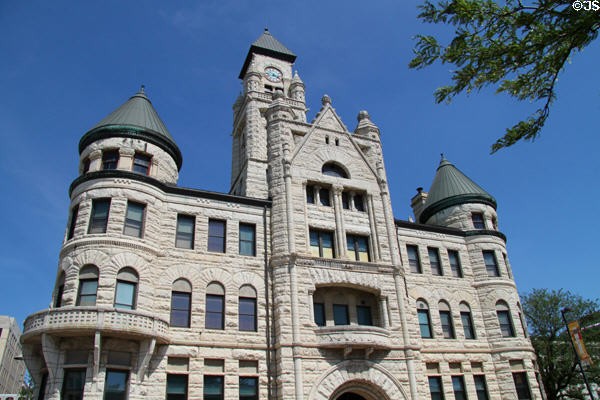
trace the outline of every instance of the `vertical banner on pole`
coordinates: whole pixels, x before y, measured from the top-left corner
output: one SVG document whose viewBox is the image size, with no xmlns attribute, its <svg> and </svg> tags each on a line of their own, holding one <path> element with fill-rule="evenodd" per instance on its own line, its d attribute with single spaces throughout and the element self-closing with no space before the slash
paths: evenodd
<svg viewBox="0 0 600 400">
<path fill-rule="evenodd" d="M 574 345 L 577 355 L 580 360 L 582 365 L 588 367 L 594 364 L 593 363 L 592 360 L 585 347 L 584 341 L 581 332 L 580 326 L 577 320 L 572 322 L 568 323 L 568 327 L 572 342 Z"/>
</svg>

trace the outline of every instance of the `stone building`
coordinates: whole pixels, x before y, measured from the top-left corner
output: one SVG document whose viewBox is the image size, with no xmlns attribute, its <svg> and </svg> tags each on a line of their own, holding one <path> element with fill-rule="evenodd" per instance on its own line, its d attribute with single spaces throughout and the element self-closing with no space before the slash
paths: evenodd
<svg viewBox="0 0 600 400">
<path fill-rule="evenodd" d="M 12 394 L 13 396 L 19 392 L 24 381 L 25 369 L 25 364 L 22 358 L 20 341 L 21 331 L 15 319 L 8 316 L 0 316 L 0 399 L 8 398 Z"/>
<path fill-rule="evenodd" d="M 366 111 L 360 111 L 355 129 L 350 132 L 336 113 L 327 95 L 312 122 L 307 119 L 304 83 L 292 69 L 296 56 L 267 31 L 251 46 L 240 73 L 244 89 L 233 105 L 231 190 L 226 194 L 176 186 L 183 156 L 143 89 L 83 135 L 79 143 L 80 173 L 70 186 L 71 207 L 52 300 L 52 307 L 27 317 L 22 341 L 28 366 L 42 397 L 46 399 L 283 399 L 337 400 L 462 399 L 541 399 L 533 350 L 527 335 L 502 233 L 498 229 L 495 199 L 443 158 L 428 194 L 420 190 L 412 200 L 416 222 L 394 220 L 378 128 Z"/>
</svg>

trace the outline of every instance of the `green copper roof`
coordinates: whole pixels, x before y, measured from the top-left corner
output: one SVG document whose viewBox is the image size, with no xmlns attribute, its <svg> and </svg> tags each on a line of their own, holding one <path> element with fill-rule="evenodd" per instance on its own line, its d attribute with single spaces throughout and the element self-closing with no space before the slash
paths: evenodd
<svg viewBox="0 0 600 400">
<path fill-rule="evenodd" d="M 176 162 L 179 168 L 181 167 L 182 159 L 181 153 L 174 140 L 148 98 L 144 91 L 144 85 L 140 90 L 126 102 L 98 123 L 84 135 L 80 141 L 79 148 L 80 152 L 93 141 L 103 138 L 112 137 L 132 137 L 146 140 L 162 148 L 170 154 Z"/>
<path fill-rule="evenodd" d="M 267 28 L 263 33 L 251 46 L 239 76 L 242 80 L 252 59 L 252 54 L 260 54 L 264 55 L 292 63 L 296 60 L 296 55 L 274 37 L 270 33 Z"/>
<path fill-rule="evenodd" d="M 468 203 L 484 203 L 496 208 L 496 202 L 494 198 L 482 188 L 465 175 L 451 163 L 442 156 L 442 159 L 438 168 L 433 182 L 429 191 L 424 210 L 419 218 L 420 223 L 425 223 L 431 216 L 440 211 L 451 206 Z"/>
</svg>

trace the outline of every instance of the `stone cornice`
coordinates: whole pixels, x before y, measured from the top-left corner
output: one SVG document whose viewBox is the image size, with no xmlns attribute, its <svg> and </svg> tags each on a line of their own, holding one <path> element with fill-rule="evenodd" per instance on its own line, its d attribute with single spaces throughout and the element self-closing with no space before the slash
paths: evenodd
<svg viewBox="0 0 600 400">
<path fill-rule="evenodd" d="M 395 223 L 397 227 L 430 232 L 452 235 L 461 237 L 482 236 L 494 236 L 500 238 L 506 243 L 507 240 L 505 235 L 501 232 L 493 230 L 471 230 L 465 231 L 455 228 L 417 223 L 396 219 Z"/>
</svg>

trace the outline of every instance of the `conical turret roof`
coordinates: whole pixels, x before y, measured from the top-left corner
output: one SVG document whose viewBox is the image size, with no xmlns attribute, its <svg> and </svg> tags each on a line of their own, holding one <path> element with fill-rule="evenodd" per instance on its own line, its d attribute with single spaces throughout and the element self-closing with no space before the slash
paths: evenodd
<svg viewBox="0 0 600 400">
<path fill-rule="evenodd" d="M 99 122 L 82 137 L 79 144 L 79 148 L 80 154 L 91 142 L 101 139 L 111 137 L 129 137 L 142 139 L 152 143 L 160 147 L 171 155 L 177 164 L 178 168 L 181 168 L 182 158 L 181 153 L 176 143 L 145 93 L 143 85 L 139 91 L 126 102 Z"/>
<path fill-rule="evenodd" d="M 263 33 L 251 46 L 248 53 L 240 73 L 239 79 L 243 79 L 252 59 L 252 54 L 260 54 L 285 61 L 292 63 L 296 60 L 296 55 L 285 46 L 278 40 L 265 28 Z"/>
<path fill-rule="evenodd" d="M 464 174 L 443 156 L 436 173 L 435 177 L 428 194 L 424 209 L 419 218 L 420 223 L 424 223 L 434 214 L 446 208 L 456 205 L 468 203 L 481 203 L 490 205 L 496 209 L 496 200 L 482 188 Z"/>
</svg>

